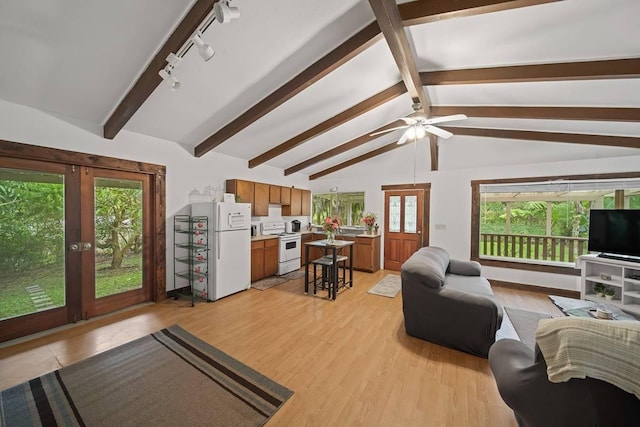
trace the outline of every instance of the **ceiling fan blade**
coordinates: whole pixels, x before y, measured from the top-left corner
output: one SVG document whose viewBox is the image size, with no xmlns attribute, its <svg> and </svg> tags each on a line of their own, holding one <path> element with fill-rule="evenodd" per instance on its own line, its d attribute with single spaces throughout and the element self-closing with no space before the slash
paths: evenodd
<svg viewBox="0 0 640 427">
<path fill-rule="evenodd" d="M 398 141 L 397 144 L 400 145 L 404 144 L 408 139 L 409 138 L 408 131 L 405 131 L 402 136 Z"/>
<path fill-rule="evenodd" d="M 463 114 L 457 114 L 455 115 L 443 116 L 441 117 L 433 118 L 425 120 L 423 123 L 427 125 L 445 122 L 451 121 L 462 120 L 467 119 L 467 116 Z"/>
<path fill-rule="evenodd" d="M 374 136 L 389 132 L 400 129 L 403 129 L 407 127 L 406 125 L 404 126 L 394 127 L 369 134 L 369 136 Z"/>
<path fill-rule="evenodd" d="M 450 132 L 440 128 L 439 128 L 435 126 L 427 125 L 423 127 L 426 131 L 446 139 L 447 139 L 454 135 Z"/>
</svg>

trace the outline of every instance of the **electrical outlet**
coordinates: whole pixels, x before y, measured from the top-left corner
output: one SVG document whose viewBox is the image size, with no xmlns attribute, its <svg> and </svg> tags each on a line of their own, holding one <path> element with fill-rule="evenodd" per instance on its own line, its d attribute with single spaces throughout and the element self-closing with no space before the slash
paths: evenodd
<svg viewBox="0 0 640 427">
<path fill-rule="evenodd" d="M 438 230 L 446 230 L 446 224 L 435 224 L 435 229 Z"/>
</svg>

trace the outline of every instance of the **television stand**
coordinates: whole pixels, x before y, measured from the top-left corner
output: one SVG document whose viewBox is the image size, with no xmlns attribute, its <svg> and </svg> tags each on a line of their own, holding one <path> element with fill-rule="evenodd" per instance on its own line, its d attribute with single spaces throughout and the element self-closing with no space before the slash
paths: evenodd
<svg viewBox="0 0 640 427">
<path fill-rule="evenodd" d="M 597 257 L 601 258 L 618 260 L 623 261 L 631 262 L 640 263 L 640 258 L 631 256 L 619 255 L 607 253 L 602 253 L 598 254 Z"/>
<path fill-rule="evenodd" d="M 631 261 L 627 258 L 609 254 L 601 254 L 597 255 L 583 255 L 579 257 L 575 267 L 581 268 L 581 299 L 614 306 L 625 311 L 636 315 L 640 314 L 640 264 L 636 261 Z M 609 300 L 602 296 L 596 294 L 596 285 L 604 285 L 604 287 L 614 291 L 613 299 Z"/>
</svg>

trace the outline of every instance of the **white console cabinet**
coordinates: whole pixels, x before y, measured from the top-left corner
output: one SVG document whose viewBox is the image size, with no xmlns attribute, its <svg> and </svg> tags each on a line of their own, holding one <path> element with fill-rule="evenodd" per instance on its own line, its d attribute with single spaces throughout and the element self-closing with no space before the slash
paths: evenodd
<svg viewBox="0 0 640 427">
<path fill-rule="evenodd" d="M 636 314 L 640 314 L 640 263 L 615 259 L 602 258 L 595 255 L 584 255 L 579 257 L 576 263 L 576 267 L 581 269 L 581 298 L 586 300 L 613 305 L 625 311 Z M 608 300 L 603 297 L 598 297 L 594 291 L 594 285 L 600 283 L 615 290 L 614 300 Z"/>
</svg>

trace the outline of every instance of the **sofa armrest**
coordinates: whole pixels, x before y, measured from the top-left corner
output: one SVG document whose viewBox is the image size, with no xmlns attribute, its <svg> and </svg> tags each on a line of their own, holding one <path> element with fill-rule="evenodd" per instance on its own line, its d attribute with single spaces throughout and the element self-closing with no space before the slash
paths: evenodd
<svg viewBox="0 0 640 427">
<path fill-rule="evenodd" d="M 454 259 L 450 259 L 448 268 L 448 272 L 452 274 L 468 276 L 481 276 L 481 264 L 475 261 L 469 261 Z"/>
</svg>

